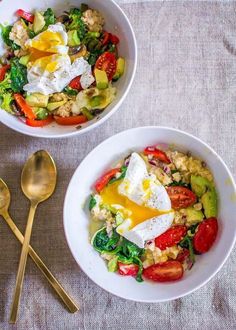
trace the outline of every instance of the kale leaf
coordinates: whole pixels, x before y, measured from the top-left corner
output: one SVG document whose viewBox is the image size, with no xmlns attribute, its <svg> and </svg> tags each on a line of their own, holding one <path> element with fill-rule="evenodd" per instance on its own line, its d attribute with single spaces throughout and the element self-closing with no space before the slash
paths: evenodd
<svg viewBox="0 0 236 330">
<path fill-rule="evenodd" d="M 1 35 L 3 40 L 5 44 L 11 48 L 12 50 L 16 50 L 20 49 L 20 46 L 16 44 L 16 43 L 11 40 L 10 41 L 9 35 L 12 29 L 12 26 L 10 25 L 6 26 L 0 25 L 1 29 Z"/>
<path fill-rule="evenodd" d="M 56 20 L 55 14 L 54 13 L 52 9 L 50 8 L 48 8 L 44 13 L 43 15 L 45 20 L 45 25 L 48 26 L 54 24 L 55 24 Z"/>
<path fill-rule="evenodd" d="M 68 30 L 77 30 L 78 36 L 80 39 L 81 40 L 84 38 L 87 31 L 86 26 L 83 21 L 82 18 L 82 12 L 77 8 L 72 8 L 69 13 L 69 22 L 66 26 Z"/>
</svg>

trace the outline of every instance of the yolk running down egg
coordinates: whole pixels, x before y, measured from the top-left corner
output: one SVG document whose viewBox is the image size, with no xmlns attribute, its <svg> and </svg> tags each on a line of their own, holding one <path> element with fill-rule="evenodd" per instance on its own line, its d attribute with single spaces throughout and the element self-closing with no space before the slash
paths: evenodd
<svg viewBox="0 0 236 330">
<path fill-rule="evenodd" d="M 103 203 L 110 205 L 119 205 L 123 207 L 124 209 L 121 208 L 119 211 L 123 214 L 124 218 L 125 218 L 129 217 L 132 221 L 132 228 L 148 219 L 164 214 L 169 213 L 169 211 L 162 211 L 152 208 L 149 207 L 145 205 L 139 205 L 132 201 L 127 197 L 123 195 L 119 194 L 118 189 L 120 183 L 119 181 L 109 185 L 102 191 L 101 196 Z"/>
</svg>

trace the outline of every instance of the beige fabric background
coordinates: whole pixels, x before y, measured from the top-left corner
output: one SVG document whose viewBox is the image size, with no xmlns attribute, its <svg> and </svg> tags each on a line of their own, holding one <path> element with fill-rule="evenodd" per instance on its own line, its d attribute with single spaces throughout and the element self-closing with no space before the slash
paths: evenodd
<svg viewBox="0 0 236 330">
<path fill-rule="evenodd" d="M 11 215 L 22 231 L 25 226 L 29 204 L 21 192 L 19 183 L 22 166 L 28 155 L 41 148 L 48 149 L 56 160 L 59 174 L 57 188 L 53 197 L 39 207 L 35 221 L 32 240 L 32 244 L 46 263 L 68 291 L 81 304 L 81 311 L 73 315 L 69 314 L 31 261 L 28 262 L 19 318 L 17 326 L 8 326 L 8 320 L 20 250 L 20 246 L 1 219 L 0 226 L 0 329 L 68 330 L 81 329 L 91 330 L 96 329 L 132 330 L 155 329 L 169 330 L 194 329 L 212 330 L 221 329 L 236 329 L 236 254 L 235 249 L 223 268 L 212 281 L 196 292 L 176 301 L 159 304 L 142 304 L 123 300 L 104 291 L 90 281 L 73 260 L 64 237 L 62 215 L 64 195 L 71 176 L 82 159 L 99 143 L 110 136 L 122 130 L 143 125 L 166 125 L 179 128 L 196 135 L 211 145 L 225 160 L 235 176 L 236 172 L 235 153 L 236 136 L 236 2 L 165 2 L 129 3 L 123 0 L 121 4 L 131 21 L 135 30 L 139 47 L 139 60 L 136 78 L 130 93 L 119 112 L 103 125 L 87 135 L 64 140 L 43 140 L 24 136 L 14 132 L 0 124 L 0 176 L 6 180 L 12 193 Z M 227 48 L 227 42 L 232 46 Z"/>
</svg>

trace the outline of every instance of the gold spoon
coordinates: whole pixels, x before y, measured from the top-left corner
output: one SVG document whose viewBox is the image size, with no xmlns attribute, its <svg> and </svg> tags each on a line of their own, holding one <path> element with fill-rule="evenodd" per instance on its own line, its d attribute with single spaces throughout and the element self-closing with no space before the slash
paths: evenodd
<svg viewBox="0 0 236 330">
<path fill-rule="evenodd" d="M 10 323 L 16 323 L 18 312 L 20 299 L 23 283 L 24 276 L 29 249 L 29 245 L 30 241 L 33 223 L 35 212 L 38 204 L 44 201 L 50 197 L 54 191 L 56 184 L 57 170 L 54 162 L 51 156 L 45 151 L 41 150 L 33 154 L 27 161 L 22 171 L 21 180 L 21 186 L 22 190 L 26 197 L 30 200 L 31 204 L 22 248 L 16 281 L 13 301 L 11 309 Z"/>
<path fill-rule="evenodd" d="M 30 245 L 29 250 L 29 254 L 32 259 L 52 286 L 63 301 L 71 313 L 74 313 L 80 309 L 73 300 L 69 296 L 47 267 Z M 10 196 L 10 192 L 5 182 L 0 178 L 0 214 L 4 219 L 18 240 L 23 244 L 24 237 L 15 224 L 11 218 L 8 211 L 10 203 L 11 198 Z"/>
</svg>

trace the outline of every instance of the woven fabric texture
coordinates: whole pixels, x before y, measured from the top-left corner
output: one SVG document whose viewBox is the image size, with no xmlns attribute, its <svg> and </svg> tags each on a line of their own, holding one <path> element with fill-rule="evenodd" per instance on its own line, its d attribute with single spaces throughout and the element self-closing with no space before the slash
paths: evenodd
<svg viewBox="0 0 236 330">
<path fill-rule="evenodd" d="M 29 205 L 20 188 L 20 177 L 22 166 L 29 155 L 39 149 L 47 149 L 53 156 L 58 166 L 58 183 L 54 196 L 39 207 L 33 228 L 32 245 L 65 288 L 82 307 L 79 313 L 69 314 L 32 262 L 28 260 L 18 322 L 16 326 L 9 326 L 8 321 L 20 251 L 20 246 L 2 219 L 0 225 L 0 329 L 45 330 L 97 330 L 102 329 L 123 330 L 142 330 L 147 329 L 178 330 L 186 329 L 229 330 L 236 329 L 236 253 L 235 249 L 221 271 L 205 286 L 189 296 L 170 302 L 159 304 L 144 304 L 127 301 L 111 295 L 97 286 L 79 269 L 68 248 L 63 231 L 63 202 L 68 183 L 74 171 L 81 161 L 96 145 L 112 135 L 128 128 L 146 125 L 163 125 L 182 129 L 199 137 L 209 144 L 222 156 L 232 172 L 236 174 L 236 43 L 236 2 L 188 2 L 173 1 L 161 2 L 157 1 L 145 2 L 120 0 L 119 2 L 130 19 L 137 37 L 139 54 L 137 74 L 131 90 L 120 110 L 104 124 L 86 135 L 62 140 L 44 140 L 21 135 L 0 124 L 0 176 L 8 183 L 12 196 L 10 212 L 17 226 L 24 232 Z"/>
</svg>

